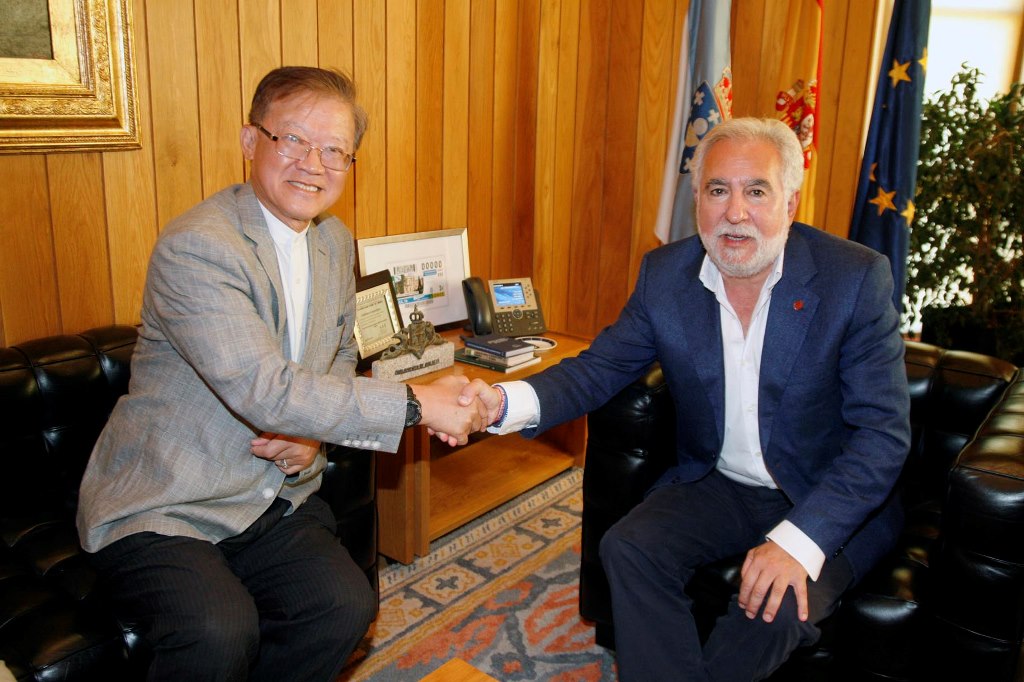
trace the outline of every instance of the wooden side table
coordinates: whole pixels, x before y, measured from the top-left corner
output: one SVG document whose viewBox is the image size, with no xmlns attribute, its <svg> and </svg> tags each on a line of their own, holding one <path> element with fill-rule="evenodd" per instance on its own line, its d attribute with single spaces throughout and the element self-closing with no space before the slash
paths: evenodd
<svg viewBox="0 0 1024 682">
<path fill-rule="evenodd" d="M 451 448 L 430 437 L 425 427 L 407 428 L 397 453 L 377 453 L 377 497 L 380 522 L 379 549 L 382 554 L 405 564 L 429 553 L 429 542 L 457 528 L 575 465 L 582 467 L 586 440 L 585 418 L 581 418 L 552 429 L 536 439 L 526 439 L 514 434 L 499 437 L 489 434 L 476 434 L 465 447 Z M 587 340 L 562 334 L 545 333 L 558 344 L 554 349 L 537 353 L 543 361 L 522 370 L 505 374 L 458 362 L 449 368 L 415 378 L 413 383 L 427 383 L 446 374 L 465 375 L 471 379 L 480 378 L 488 383 L 522 378 L 556 364 L 563 358 L 575 356 L 589 345 Z M 456 330 L 441 334 L 458 347 L 462 345 Z"/>
</svg>

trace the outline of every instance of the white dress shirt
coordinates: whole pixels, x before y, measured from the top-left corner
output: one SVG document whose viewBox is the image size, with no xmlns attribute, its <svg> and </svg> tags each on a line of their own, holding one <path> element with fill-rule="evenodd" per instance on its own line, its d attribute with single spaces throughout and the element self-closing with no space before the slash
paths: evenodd
<svg viewBox="0 0 1024 682">
<path fill-rule="evenodd" d="M 772 290 L 782 276 L 783 258 L 781 253 L 761 291 L 745 336 L 741 323 L 726 295 L 721 273 L 709 258 L 705 256 L 699 279 L 715 296 L 720 305 L 725 383 L 725 430 L 722 449 L 715 467 L 725 476 L 743 485 L 778 488 L 765 465 L 760 444 L 758 410 L 760 364 Z M 535 426 L 539 423 L 540 407 L 535 391 L 528 383 L 521 381 L 500 383 L 507 396 L 507 415 L 500 425 L 489 427 L 488 431 L 504 434 Z M 788 520 L 783 520 L 767 534 L 767 538 L 781 547 L 803 565 L 812 580 L 817 580 L 825 559 L 824 553 L 808 536 Z"/>
<path fill-rule="evenodd" d="M 289 336 L 290 359 L 295 362 L 299 362 L 304 348 L 305 331 L 310 292 L 309 279 L 309 259 L 307 241 L 308 225 L 300 232 L 296 232 L 267 210 L 261 202 L 260 206 L 266 219 L 276 250 L 281 280 L 283 285 Z"/>
</svg>

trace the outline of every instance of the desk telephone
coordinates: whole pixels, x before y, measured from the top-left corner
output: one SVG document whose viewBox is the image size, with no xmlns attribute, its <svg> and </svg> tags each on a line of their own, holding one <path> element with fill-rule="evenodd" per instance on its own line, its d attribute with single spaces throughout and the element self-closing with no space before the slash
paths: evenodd
<svg viewBox="0 0 1024 682">
<path fill-rule="evenodd" d="M 526 336 L 540 334 L 547 331 L 543 317 L 530 277 L 488 280 L 486 286 L 481 278 L 471 277 L 463 280 L 463 288 L 469 320 L 474 336 L 494 333 L 509 336 Z"/>
</svg>

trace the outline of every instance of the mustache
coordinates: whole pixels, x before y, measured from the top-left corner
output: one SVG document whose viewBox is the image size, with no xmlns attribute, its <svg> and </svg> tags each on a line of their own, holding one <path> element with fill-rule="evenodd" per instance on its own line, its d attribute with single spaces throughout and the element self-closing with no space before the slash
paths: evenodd
<svg viewBox="0 0 1024 682">
<path fill-rule="evenodd" d="M 740 224 L 736 225 L 726 222 L 717 224 L 713 231 L 712 236 L 717 238 L 725 236 L 740 237 L 759 239 L 760 235 L 756 227 L 749 224 Z"/>
</svg>

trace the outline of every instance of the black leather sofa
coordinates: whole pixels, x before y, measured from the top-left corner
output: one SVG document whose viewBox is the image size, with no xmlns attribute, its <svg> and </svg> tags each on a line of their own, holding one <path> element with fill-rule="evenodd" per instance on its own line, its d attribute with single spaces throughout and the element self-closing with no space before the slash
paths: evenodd
<svg viewBox="0 0 1024 682">
<path fill-rule="evenodd" d="M 1024 370 L 996 358 L 908 341 L 905 360 L 912 399 L 912 448 L 900 484 L 908 518 L 899 546 L 845 599 L 839 610 L 824 623 L 822 640 L 815 647 L 798 650 L 771 678 L 775 680 L 1024 680 L 1022 637 L 1024 630 Z M 598 643 L 613 648 L 613 624 L 607 583 L 597 552 L 603 532 L 641 499 L 644 492 L 674 460 L 674 408 L 657 367 L 589 416 L 585 470 L 580 608 L 582 616 L 596 624 Z M 737 588 L 741 556 L 700 570 L 689 588 L 699 628 L 705 633 Z"/>
<path fill-rule="evenodd" d="M 136 633 L 118 623 L 109 611 L 79 544 L 74 524 L 79 482 L 93 445 L 118 397 L 127 391 L 131 356 L 137 335 L 134 326 L 108 326 L 73 335 L 46 337 L 0 350 L 0 522 L 0 656 L 17 680 L 87 682 L 141 679 L 149 661 Z M 319 494 L 329 502 L 338 521 L 337 535 L 363 569 L 372 586 L 377 587 L 377 519 L 373 452 L 337 447 L 330 454 L 330 462 Z"/>
</svg>

